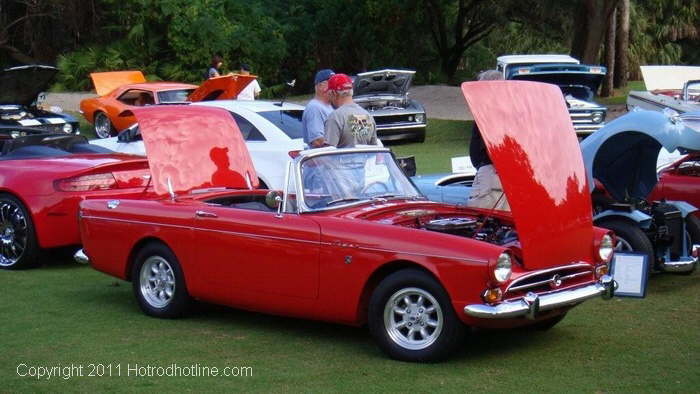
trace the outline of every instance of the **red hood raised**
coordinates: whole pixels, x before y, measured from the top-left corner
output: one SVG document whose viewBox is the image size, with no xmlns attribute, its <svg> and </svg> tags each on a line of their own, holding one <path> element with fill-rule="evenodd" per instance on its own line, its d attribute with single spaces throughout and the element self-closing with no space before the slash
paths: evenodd
<svg viewBox="0 0 700 394">
<path fill-rule="evenodd" d="M 190 95 L 188 99 L 193 102 L 202 101 L 233 99 L 237 98 L 238 94 L 251 82 L 257 78 L 255 75 L 248 75 L 232 74 L 206 80 L 194 91 Z"/>
<path fill-rule="evenodd" d="M 168 184 L 169 178 L 174 192 L 182 193 L 197 189 L 220 187 L 240 189 L 257 187 L 258 181 L 253 164 L 242 136 L 234 120 L 228 111 L 219 108 L 207 107 L 194 107 L 182 105 L 133 108 L 138 122 L 151 170 L 154 189 L 158 195 L 167 195 L 169 191 Z"/>
<path fill-rule="evenodd" d="M 530 269 L 536 269 L 591 259 L 593 234 L 591 203 L 582 156 L 566 105 L 560 90 L 556 85 L 523 81 L 482 81 L 462 83 L 462 89 L 464 96 L 478 126 L 490 156 L 498 173 L 510 205 L 522 248 L 525 265 Z"/>
</svg>

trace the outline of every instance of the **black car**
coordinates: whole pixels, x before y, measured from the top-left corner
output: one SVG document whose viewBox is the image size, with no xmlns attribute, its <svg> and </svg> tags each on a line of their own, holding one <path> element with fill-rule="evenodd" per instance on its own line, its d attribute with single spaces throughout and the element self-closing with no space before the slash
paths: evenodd
<svg viewBox="0 0 700 394">
<path fill-rule="evenodd" d="M 55 67 L 40 65 L 24 65 L 5 69 L 0 72 L 0 126 L 37 129 L 49 132 L 57 132 L 73 134 L 80 134 L 78 120 L 71 115 L 54 110 L 54 112 L 44 109 L 38 104 L 38 97 L 49 85 L 58 71 Z"/>
</svg>

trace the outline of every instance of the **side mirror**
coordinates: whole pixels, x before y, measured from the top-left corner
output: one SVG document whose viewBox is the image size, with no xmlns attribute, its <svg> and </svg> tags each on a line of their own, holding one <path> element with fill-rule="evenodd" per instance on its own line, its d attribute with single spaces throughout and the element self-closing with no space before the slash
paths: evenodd
<svg viewBox="0 0 700 394">
<path fill-rule="evenodd" d="M 283 197 L 283 193 L 280 191 L 275 190 L 271 190 L 266 194 L 265 199 L 265 204 L 271 209 L 278 209 L 280 206 L 283 200 L 282 195 Z"/>
</svg>

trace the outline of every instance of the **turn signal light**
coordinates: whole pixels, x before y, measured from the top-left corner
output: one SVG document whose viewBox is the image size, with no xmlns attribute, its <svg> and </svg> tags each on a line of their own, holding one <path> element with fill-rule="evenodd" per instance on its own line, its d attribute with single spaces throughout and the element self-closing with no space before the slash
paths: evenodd
<svg viewBox="0 0 700 394">
<path fill-rule="evenodd" d="M 605 265 L 600 265 L 595 268 L 595 270 L 596 278 L 600 278 L 604 275 L 607 275 L 609 271 L 609 268 L 607 264 L 603 264 Z"/>
<path fill-rule="evenodd" d="M 57 190 L 68 192 L 89 191 L 93 191 L 113 189 L 117 189 L 117 181 L 111 173 L 105 173 L 101 174 L 87 175 L 57 180 L 54 185 Z"/>
<path fill-rule="evenodd" d="M 292 150 L 294 151 L 289 151 L 288 154 L 292 159 L 294 159 L 299 156 L 301 151 L 299 150 Z"/>
<path fill-rule="evenodd" d="M 501 288 L 490 288 L 492 289 L 487 289 L 484 293 L 482 297 L 486 303 L 494 303 L 499 302 L 502 298 L 502 293 L 500 289 Z"/>
</svg>

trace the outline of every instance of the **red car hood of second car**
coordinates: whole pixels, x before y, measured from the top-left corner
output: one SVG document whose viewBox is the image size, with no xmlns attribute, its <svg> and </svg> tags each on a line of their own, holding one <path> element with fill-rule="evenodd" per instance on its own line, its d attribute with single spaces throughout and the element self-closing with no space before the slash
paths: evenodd
<svg viewBox="0 0 700 394">
<path fill-rule="evenodd" d="M 508 200 L 522 247 L 524 264 L 530 269 L 537 269 L 581 261 L 591 261 L 593 235 L 591 203 L 582 156 L 566 105 L 560 89 L 555 85 L 522 81 L 481 81 L 462 83 L 462 92 L 478 126 L 492 161 L 498 173 Z"/>
<path fill-rule="evenodd" d="M 238 189 L 256 188 L 258 184 L 256 173 L 245 143 L 239 130 L 230 113 L 220 108 L 194 107 L 183 105 L 145 107 L 132 109 L 139 124 L 151 171 L 153 185 L 157 194 L 166 196 L 169 192 L 168 180 L 174 193 L 185 193 L 192 190 L 220 187 Z"/>
</svg>

